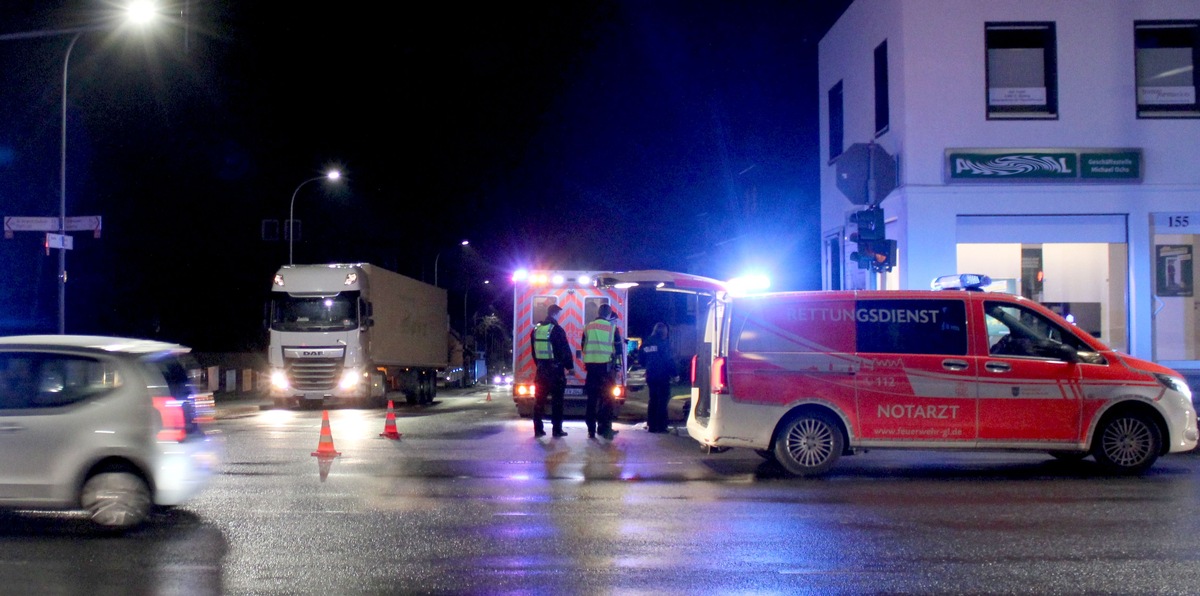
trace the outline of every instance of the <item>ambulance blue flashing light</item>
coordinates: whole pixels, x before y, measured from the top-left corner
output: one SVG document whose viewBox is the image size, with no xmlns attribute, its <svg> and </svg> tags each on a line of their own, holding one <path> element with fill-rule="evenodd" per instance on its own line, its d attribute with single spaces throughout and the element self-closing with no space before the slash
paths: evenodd
<svg viewBox="0 0 1200 596">
<path fill-rule="evenodd" d="M 727 285 L 731 295 L 743 295 L 760 292 L 764 292 L 770 288 L 770 279 L 766 275 L 758 274 L 750 274 L 728 280 Z"/>
<path fill-rule="evenodd" d="M 977 274 L 961 274 L 957 275 L 949 275 L 936 278 L 930 283 L 933 290 L 954 290 L 977 291 L 986 291 L 987 286 L 992 285 L 992 280 L 987 275 Z"/>
</svg>

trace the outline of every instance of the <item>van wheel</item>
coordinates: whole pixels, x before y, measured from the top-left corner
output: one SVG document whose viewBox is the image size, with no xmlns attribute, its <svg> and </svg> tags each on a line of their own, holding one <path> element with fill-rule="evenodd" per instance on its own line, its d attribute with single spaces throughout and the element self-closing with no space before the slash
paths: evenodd
<svg viewBox="0 0 1200 596">
<path fill-rule="evenodd" d="M 143 522 L 150 512 L 151 500 L 149 488 L 145 481 L 134 473 L 122 471 L 111 471 L 94 474 L 85 483 L 81 492 L 81 504 L 94 525 L 107 530 L 123 530 L 131 528 Z"/>
<path fill-rule="evenodd" d="M 787 472 L 799 476 L 811 476 L 826 473 L 833 467 L 844 449 L 844 439 L 838 426 L 828 416 L 821 414 L 803 414 L 782 425 L 775 438 L 774 454 L 777 460 Z"/>
<path fill-rule="evenodd" d="M 1120 412 L 1105 419 L 1094 438 L 1092 453 L 1099 464 L 1109 472 L 1120 474 L 1136 474 L 1144 471 L 1154 464 L 1158 457 L 1162 447 L 1162 440 L 1158 427 L 1144 415 L 1136 412 Z"/>
</svg>

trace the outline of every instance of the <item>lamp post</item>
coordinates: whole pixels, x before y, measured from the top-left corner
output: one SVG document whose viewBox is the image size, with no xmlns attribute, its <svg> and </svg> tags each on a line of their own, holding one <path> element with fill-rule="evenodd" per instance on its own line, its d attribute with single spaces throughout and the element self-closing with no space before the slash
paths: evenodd
<svg viewBox="0 0 1200 596">
<path fill-rule="evenodd" d="M 330 181 L 336 181 L 340 179 L 340 172 L 334 169 L 321 176 L 316 177 L 305 180 L 298 185 L 292 195 L 289 208 L 288 228 L 289 246 L 289 265 L 294 264 L 293 255 L 294 233 L 294 205 L 296 197 L 299 191 L 305 184 L 319 180 L 326 179 Z"/>
<path fill-rule="evenodd" d="M 435 287 L 438 287 L 438 262 L 440 258 L 441 251 L 439 251 L 435 257 L 434 270 L 435 268 L 434 274 L 435 272 L 434 283 Z M 469 245 L 469 240 L 464 239 L 460 242 L 460 246 L 465 246 Z"/>
<path fill-rule="evenodd" d="M 98 26 L 44 33 L 49 34 L 59 34 L 74 33 L 65 52 L 62 75 L 60 166 L 60 198 L 59 235 L 66 235 L 66 201 L 67 121 L 68 76 L 70 56 L 77 41 L 84 32 L 109 28 L 104 26 Z M 66 298 L 65 285 L 67 277 L 66 268 L 66 243 L 59 248 L 58 269 L 58 334 L 65 334 L 65 306 Z M 126 21 L 139 25 L 146 24 L 156 17 L 156 9 L 152 2 L 142 1 L 130 2 L 125 11 Z"/>
</svg>

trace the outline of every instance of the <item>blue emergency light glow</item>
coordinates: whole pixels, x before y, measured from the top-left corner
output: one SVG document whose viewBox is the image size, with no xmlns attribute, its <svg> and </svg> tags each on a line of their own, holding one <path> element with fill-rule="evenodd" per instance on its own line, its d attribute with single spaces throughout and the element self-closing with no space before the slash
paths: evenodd
<svg viewBox="0 0 1200 596">
<path fill-rule="evenodd" d="M 726 283 L 730 293 L 734 295 L 742 295 L 750 293 L 766 291 L 770 286 L 770 280 L 766 275 L 760 274 L 750 274 L 731 279 Z"/>
</svg>

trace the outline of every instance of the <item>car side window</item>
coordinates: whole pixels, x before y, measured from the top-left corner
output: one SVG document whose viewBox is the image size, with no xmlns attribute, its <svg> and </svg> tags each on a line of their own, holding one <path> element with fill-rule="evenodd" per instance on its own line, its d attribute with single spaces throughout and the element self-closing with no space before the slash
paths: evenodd
<svg viewBox="0 0 1200 596">
<path fill-rule="evenodd" d="M 989 354 L 1000 356 L 1065 359 L 1068 353 L 1073 354 L 1079 361 L 1095 364 L 1105 364 L 1105 359 L 1077 337 L 1052 320 L 1039 313 L 1027 308 L 1009 303 L 987 302 L 984 307 L 989 341 Z"/>
<path fill-rule="evenodd" d="M 0 410 L 58 407 L 71 404 L 106 392 L 122 384 L 121 375 L 113 363 L 80 356 L 34 352 L 0 352 Z"/>
</svg>

